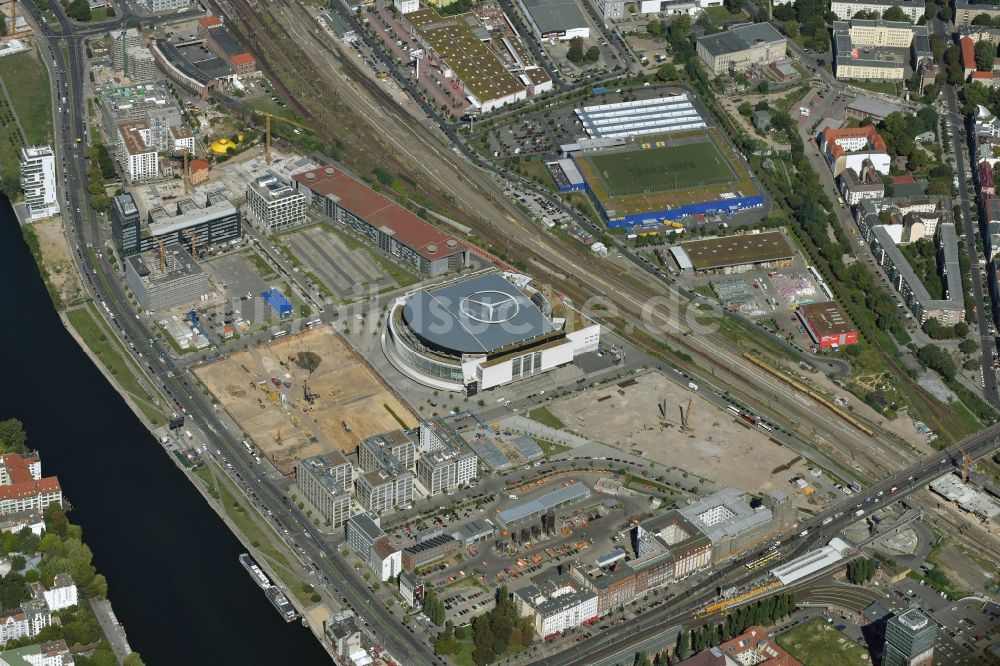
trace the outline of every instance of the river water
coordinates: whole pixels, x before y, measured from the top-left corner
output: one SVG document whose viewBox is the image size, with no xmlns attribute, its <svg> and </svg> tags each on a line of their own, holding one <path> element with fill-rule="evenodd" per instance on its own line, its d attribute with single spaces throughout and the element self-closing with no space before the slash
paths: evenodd
<svg viewBox="0 0 1000 666">
<path fill-rule="evenodd" d="M 99 572 L 109 579 L 108 595 L 132 645 L 150 666 L 177 665 L 330 664 L 329 658 L 308 629 L 295 622 L 286 625 L 237 560 L 242 546 L 64 329 L 54 309 L 8 202 L 0 195 L 0 283 L 5 284 L 0 321 L 0 418 L 17 417 L 24 422 L 30 446 L 41 452 L 44 475 L 56 474 L 73 508 L 69 519 L 81 526 Z"/>
</svg>

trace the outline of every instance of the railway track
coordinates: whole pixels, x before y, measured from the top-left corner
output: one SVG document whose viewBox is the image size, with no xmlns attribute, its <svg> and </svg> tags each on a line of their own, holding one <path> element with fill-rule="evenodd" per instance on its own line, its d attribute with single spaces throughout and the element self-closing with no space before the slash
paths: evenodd
<svg viewBox="0 0 1000 666">
<path fill-rule="evenodd" d="M 672 320 L 676 314 L 657 310 L 664 300 L 665 285 L 654 279 L 641 282 L 629 275 L 601 269 L 588 249 L 558 240 L 524 217 L 511 201 L 492 192 L 494 185 L 486 173 L 467 160 L 456 162 L 451 149 L 412 118 L 380 83 L 369 77 L 352 57 L 339 56 L 327 43 L 319 43 L 317 51 L 328 53 L 341 67 L 345 75 L 373 101 L 416 152 L 428 158 L 415 165 L 428 171 L 428 182 L 437 182 L 448 195 L 476 213 L 455 216 L 493 247 L 504 247 L 507 260 L 545 266 L 548 281 L 579 307 L 589 296 L 598 295 L 618 309 L 629 326 L 637 326 L 654 340 L 661 339 L 692 357 L 691 363 L 680 356 L 671 361 L 681 369 L 702 379 L 710 375 L 714 384 L 778 423 L 793 422 L 793 430 L 806 439 L 823 438 L 834 454 L 838 447 L 848 449 L 841 457 L 845 463 L 878 475 L 903 464 L 906 452 L 897 451 L 895 442 L 867 437 L 833 415 L 818 414 L 814 402 L 750 365 L 710 334 L 692 335 L 689 327 Z M 269 58 L 294 72 L 298 84 L 320 99 L 324 91 L 319 90 L 321 78 L 306 78 L 287 54 L 297 43 L 282 26 L 288 16 L 275 14 L 276 2 L 259 11 L 271 18 L 263 22 L 247 0 L 230 0 L 230 5 L 239 18 L 239 30 L 254 37 L 249 41 L 263 64 Z M 328 139 L 335 124 L 325 124 L 327 119 L 305 107 L 269 65 L 264 68 L 278 90 L 305 119 L 316 123 L 318 136 Z M 646 341 L 637 345 L 647 352 L 662 357 L 664 350 Z M 670 306 L 677 310 L 687 306 L 677 297 Z M 288 2 L 288 12 L 305 11 L 301 6 Z M 280 39 L 271 34 L 271 28 L 282 31 Z M 500 217 L 490 214 L 499 207 Z M 299 51 L 303 59 L 308 57 L 304 49 Z M 387 163 L 396 161 L 387 155 Z"/>
</svg>

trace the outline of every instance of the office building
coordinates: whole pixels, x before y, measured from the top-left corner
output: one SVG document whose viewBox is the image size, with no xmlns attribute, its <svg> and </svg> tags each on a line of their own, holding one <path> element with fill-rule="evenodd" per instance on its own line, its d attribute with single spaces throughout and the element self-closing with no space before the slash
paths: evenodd
<svg viewBox="0 0 1000 666">
<path fill-rule="evenodd" d="M 25 198 L 25 206 L 30 220 L 33 221 L 59 214 L 60 210 L 57 187 L 54 154 L 50 146 L 21 148 L 20 173 L 20 185 Z"/>
<path fill-rule="evenodd" d="M 911 608 L 888 620 L 885 631 L 885 644 L 882 662 L 883 666 L 931 666 L 933 662 L 934 647 L 937 631 L 936 625 L 918 608 Z"/>
<path fill-rule="evenodd" d="M 119 252 L 123 256 L 139 253 L 140 221 L 139 211 L 131 194 L 125 193 L 112 197 L 111 218 L 114 241 Z"/>
<path fill-rule="evenodd" d="M 463 486 L 476 478 L 477 472 L 478 458 L 473 451 L 441 451 L 423 454 L 417 459 L 416 467 L 417 479 L 430 496 L 452 491 Z"/>
<path fill-rule="evenodd" d="M 173 202 L 175 215 L 171 215 L 161 206 L 155 206 L 148 211 L 146 228 L 141 231 L 139 242 L 139 251 L 159 250 L 160 244 L 180 243 L 188 253 L 197 253 L 210 246 L 216 246 L 239 239 L 242 233 L 242 226 L 240 213 L 226 197 L 219 193 L 210 193 L 206 198 L 206 207 L 199 207 L 190 197 Z"/>
<path fill-rule="evenodd" d="M 754 65 L 768 64 L 786 56 L 786 38 L 768 22 L 728 28 L 726 31 L 697 38 L 697 54 L 711 73 L 718 75 L 728 72 L 741 72 Z"/>
<path fill-rule="evenodd" d="M 36 452 L 25 455 L 7 454 L 0 456 L 0 517 L 30 511 L 44 511 L 49 504 L 57 503 L 62 507 L 62 491 L 57 477 L 42 477 L 40 459 Z"/>
<path fill-rule="evenodd" d="M 911 23 L 916 23 L 925 13 L 925 4 L 919 0 L 831 0 L 830 11 L 840 20 L 851 20 L 860 12 L 874 12 L 880 19 L 886 10 L 894 6 L 900 8 Z"/>
<path fill-rule="evenodd" d="M 246 192 L 247 220 L 261 231 L 268 234 L 289 229 L 305 222 L 305 195 L 284 183 L 274 175 L 266 175 L 258 178 L 248 183 Z"/>
<path fill-rule="evenodd" d="M 360 559 L 367 561 L 371 549 L 375 541 L 386 535 L 381 528 L 379 516 L 373 512 L 365 512 L 353 516 L 347 521 L 346 536 L 348 546 Z"/>
<path fill-rule="evenodd" d="M 915 69 L 920 67 L 922 63 L 932 62 L 933 54 L 930 45 L 930 35 L 928 27 L 908 23 L 877 20 L 853 19 L 848 21 L 835 21 L 833 25 L 833 38 L 835 74 L 838 79 L 873 80 L 902 80 L 907 74 L 907 65 Z"/>
<path fill-rule="evenodd" d="M 149 50 L 144 47 L 127 50 L 126 58 L 126 65 L 125 74 L 132 83 L 148 83 L 156 80 L 158 71 L 153 56 Z"/>
<path fill-rule="evenodd" d="M 305 499 L 316 508 L 327 523 L 334 527 L 339 527 L 348 521 L 350 515 L 351 499 L 349 491 L 352 486 L 352 469 L 350 464 L 341 453 L 336 451 L 306 458 L 296 464 L 296 484 Z"/>
<path fill-rule="evenodd" d="M 398 575 L 402 572 L 401 550 L 395 546 L 387 536 L 384 536 L 374 542 L 369 554 L 368 564 L 380 582 L 385 582 Z"/>
<path fill-rule="evenodd" d="M 360 474 L 355 483 L 357 500 L 366 510 L 381 514 L 400 506 L 410 504 L 413 500 L 413 474 L 405 469 L 395 474 L 380 470 Z"/>
<path fill-rule="evenodd" d="M 184 306 L 197 302 L 211 291 L 208 275 L 180 244 L 173 243 L 156 250 L 129 255 L 124 258 L 126 282 L 141 307 L 148 312 L 157 312 L 179 306 Z"/>
</svg>

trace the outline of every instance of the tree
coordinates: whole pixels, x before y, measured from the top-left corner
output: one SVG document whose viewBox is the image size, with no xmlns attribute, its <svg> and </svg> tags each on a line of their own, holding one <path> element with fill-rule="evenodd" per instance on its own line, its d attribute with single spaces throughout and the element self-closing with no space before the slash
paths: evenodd
<svg viewBox="0 0 1000 666">
<path fill-rule="evenodd" d="M 686 659 L 690 654 L 689 633 L 686 629 L 682 629 L 678 636 L 676 650 L 677 657 L 682 660 Z"/>
<path fill-rule="evenodd" d="M 0 13 L 0 36 L 6 36 L 8 31 L 7 26 L 6 19 L 4 15 Z"/>
<path fill-rule="evenodd" d="M 12 418 L 0 421 L 0 450 L 4 453 L 24 453 L 28 450 L 26 444 L 27 440 L 23 427 L 23 424 L 17 419 Z"/>
<path fill-rule="evenodd" d="M 569 48 L 567 54 L 567 60 L 576 64 L 581 64 L 586 57 L 583 48 L 583 39 L 580 37 L 575 37 L 570 40 Z"/>
<path fill-rule="evenodd" d="M 666 63 L 659 68 L 656 73 L 656 79 L 663 81 L 675 81 L 679 79 L 680 75 L 675 66 L 671 63 Z"/>
<path fill-rule="evenodd" d="M 855 13 L 852 18 L 855 19 L 872 20 L 876 20 L 880 17 L 877 12 L 873 10 L 862 10 Z"/>
<path fill-rule="evenodd" d="M 881 18 L 886 21 L 909 22 L 909 18 L 903 11 L 899 5 L 894 5 L 885 10 Z"/>
<path fill-rule="evenodd" d="M 964 354 L 971 354 L 979 349 L 979 344 L 975 341 L 971 339 L 965 339 L 960 343 L 959 347 L 960 351 Z"/>
<path fill-rule="evenodd" d="M 24 556 L 20 554 L 18 554 L 11 557 L 10 562 L 12 571 L 17 572 L 22 572 L 26 565 L 26 560 Z"/>
<path fill-rule="evenodd" d="M 78 21 L 89 21 L 91 18 L 91 12 L 88 0 L 73 0 L 66 8 L 67 14 L 72 18 Z"/>
<path fill-rule="evenodd" d="M 139 654 L 140 653 L 132 652 L 127 655 L 123 661 L 123 666 L 145 666 L 143 661 Z"/>
<path fill-rule="evenodd" d="M 590 47 L 585 54 L 585 61 L 588 63 L 594 63 L 598 61 L 600 57 L 600 49 L 596 45 Z"/>
<path fill-rule="evenodd" d="M 992 17 L 988 14 L 984 12 L 979 14 L 974 17 L 972 21 L 972 25 L 979 26 L 992 27 L 993 24 Z"/>
<path fill-rule="evenodd" d="M 754 112 L 754 108 L 747 102 L 743 101 L 737 108 L 739 114 L 748 118 L 752 117 Z"/>
<path fill-rule="evenodd" d="M 969 325 L 965 322 L 959 322 L 954 325 L 954 333 L 959 337 L 965 338 L 969 333 Z"/>
<path fill-rule="evenodd" d="M 996 58 L 996 47 L 988 41 L 984 40 L 976 43 L 974 48 L 975 62 L 977 70 L 982 71 L 992 71 L 994 61 Z"/>
</svg>

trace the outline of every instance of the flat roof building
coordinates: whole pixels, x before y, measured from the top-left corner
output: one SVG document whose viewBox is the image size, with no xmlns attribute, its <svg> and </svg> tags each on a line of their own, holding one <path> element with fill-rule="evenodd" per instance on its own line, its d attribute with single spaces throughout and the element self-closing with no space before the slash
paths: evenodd
<svg viewBox="0 0 1000 666">
<path fill-rule="evenodd" d="M 409 470 L 404 470 L 397 473 L 391 473 L 381 470 L 376 470 L 359 475 L 355 483 L 357 501 L 367 510 L 382 514 L 413 501 L 413 475 Z"/>
<path fill-rule="evenodd" d="M 160 244 L 180 243 L 189 254 L 201 251 L 210 246 L 217 245 L 239 239 L 242 234 L 242 224 L 240 212 L 224 195 L 212 193 L 206 197 L 206 207 L 200 207 L 191 197 L 174 201 L 174 216 L 161 206 L 156 206 L 148 210 L 146 227 L 140 231 L 139 251 L 158 250 Z"/>
<path fill-rule="evenodd" d="M 797 316 L 804 326 L 813 342 L 821 348 L 835 348 L 857 343 L 858 339 L 858 333 L 856 329 L 838 304 L 832 301 L 800 305 L 796 310 Z"/>
<path fill-rule="evenodd" d="M 786 56 L 786 38 L 768 22 L 732 27 L 718 33 L 697 38 L 696 50 L 698 55 L 712 74 L 719 75 L 729 71 L 740 72 L 753 65 L 767 64 Z"/>
<path fill-rule="evenodd" d="M 470 249 L 468 244 L 439 229 L 410 211 L 371 189 L 366 185 L 334 167 L 325 167 L 293 175 L 296 189 L 306 195 L 307 202 L 319 207 L 326 216 L 352 229 L 394 258 L 412 266 L 424 275 L 435 277 L 467 267 L 470 262 Z"/>
<path fill-rule="evenodd" d="M 900 80 L 905 77 L 908 63 L 915 68 L 923 61 L 933 59 L 930 43 L 930 34 L 927 27 L 904 22 L 860 19 L 853 19 L 845 21 L 835 21 L 833 25 L 834 62 L 836 78 L 841 79 L 878 80 Z"/>
<path fill-rule="evenodd" d="M 334 451 L 326 454 L 309 457 L 299 461 L 296 466 L 296 483 L 304 498 L 317 509 L 328 525 L 338 528 L 350 518 L 351 497 L 348 491 L 352 486 L 353 469 L 341 452 Z"/>
<path fill-rule="evenodd" d="M 498 512 L 497 517 L 500 523 L 507 527 L 538 517 L 550 510 L 556 509 L 591 497 L 591 491 L 584 483 L 577 481 L 568 486 L 562 487 L 533 500 L 527 501 L 515 506 Z"/>
<path fill-rule="evenodd" d="M 756 268 L 781 268 L 787 266 L 792 260 L 794 253 L 784 233 L 780 231 L 744 234 L 686 242 L 668 249 L 682 271 L 692 271 L 696 273 L 740 273 Z"/>
<path fill-rule="evenodd" d="M 956 27 L 962 27 L 971 26 L 974 19 L 981 14 L 985 14 L 992 19 L 1000 17 L 1000 5 L 992 4 L 981 4 L 973 2 L 969 0 L 955 0 L 954 6 L 955 10 L 954 23 Z"/>
<path fill-rule="evenodd" d="M 888 620 L 885 631 L 885 643 L 882 662 L 883 666 L 930 666 L 933 662 L 934 648 L 937 632 L 937 625 L 918 608 L 911 608 Z"/>
<path fill-rule="evenodd" d="M 257 228 L 267 234 L 283 231 L 304 224 L 306 217 L 306 206 L 304 194 L 284 183 L 278 177 L 269 174 L 255 179 L 247 184 L 246 196 L 247 220 Z"/>
<path fill-rule="evenodd" d="M 538 636 L 546 639 L 599 618 L 598 611 L 597 595 L 568 576 L 542 581 L 537 585 L 531 585 L 517 590 L 514 594 L 515 606 L 520 617 L 533 616 L 535 632 Z"/>
<path fill-rule="evenodd" d="M 451 535 L 438 535 L 402 550 L 402 566 L 404 571 L 413 571 L 446 557 L 459 550 L 462 544 Z"/>
<path fill-rule="evenodd" d="M 402 18 L 403 23 L 412 26 L 422 46 L 434 55 L 445 69 L 458 78 L 471 104 L 485 113 L 527 97 L 527 86 L 515 76 L 483 41 L 483 37 L 488 38 L 488 33 L 474 14 L 469 13 L 443 17 L 433 8 L 425 8 L 404 14 Z"/>
<path fill-rule="evenodd" d="M 924 15 L 925 5 L 919 0 L 832 0 L 830 10 L 839 20 L 850 20 L 860 12 L 875 12 L 880 18 L 886 10 L 894 6 L 899 7 L 907 17 L 911 23 L 916 23 Z"/>
<path fill-rule="evenodd" d="M 663 134 L 672 132 L 707 128 L 706 124 L 686 92 L 659 98 L 593 105 L 575 109 L 575 114 L 590 138 L 613 138 Z"/>
<path fill-rule="evenodd" d="M 196 302 L 211 291 L 208 275 L 183 247 L 175 242 L 160 249 L 124 257 L 126 282 L 141 307 L 148 312 L 156 312 Z"/>
<path fill-rule="evenodd" d="M 34 221 L 59 214 L 60 210 L 58 195 L 54 154 L 51 147 L 47 146 L 25 147 L 21 148 L 20 171 L 20 186 L 25 198 L 25 205 L 30 220 Z"/>
<path fill-rule="evenodd" d="M 568 40 L 578 37 L 585 39 L 589 37 L 589 26 L 576 0 L 517 0 L 523 13 L 528 19 L 536 39 L 551 39 Z"/>
</svg>

